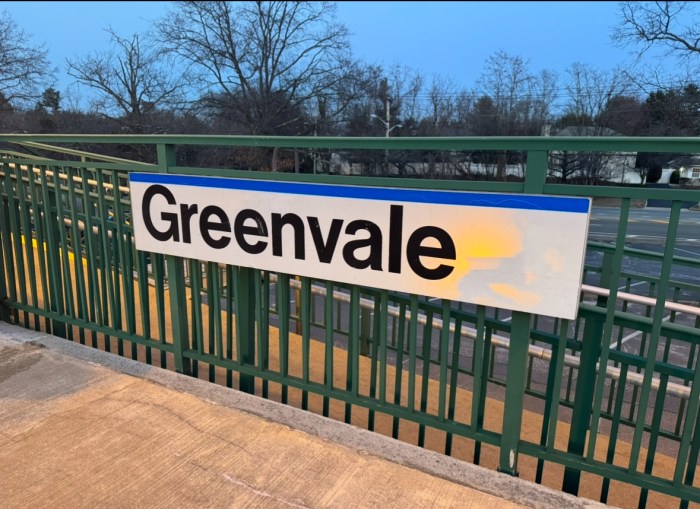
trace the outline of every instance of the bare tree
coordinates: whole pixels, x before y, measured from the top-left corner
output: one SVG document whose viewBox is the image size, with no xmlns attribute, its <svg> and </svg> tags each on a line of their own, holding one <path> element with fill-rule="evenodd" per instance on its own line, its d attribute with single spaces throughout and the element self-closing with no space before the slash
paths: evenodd
<svg viewBox="0 0 700 509">
<path fill-rule="evenodd" d="M 623 96 L 628 90 L 629 82 L 621 70 L 603 71 L 588 65 L 576 62 L 567 69 L 568 80 L 565 87 L 568 97 L 564 114 L 558 121 L 560 125 L 559 135 L 572 136 L 610 136 L 616 133 L 606 126 L 607 120 L 606 109 L 615 99 Z M 550 174 L 559 177 L 562 183 L 575 176 L 582 178 L 586 184 L 594 184 L 611 176 L 611 163 L 618 160 L 612 154 L 594 153 L 555 153 L 550 155 Z"/>
<path fill-rule="evenodd" d="M 464 135 L 469 133 L 468 126 L 471 116 L 471 112 L 474 106 L 475 98 L 471 92 L 467 90 L 462 90 L 457 93 L 454 106 L 455 110 L 455 120 L 457 132 L 456 134 Z"/>
<path fill-rule="evenodd" d="M 388 86 L 386 90 L 387 97 L 392 101 L 392 108 L 395 112 L 394 116 L 396 120 L 403 119 L 417 119 L 420 115 L 421 104 L 420 100 L 423 89 L 424 82 L 424 78 L 420 71 L 401 65 L 395 65 L 386 70 L 386 82 Z"/>
<path fill-rule="evenodd" d="M 545 70 L 536 75 L 531 72 L 528 61 L 519 56 L 509 54 L 503 51 L 498 51 L 487 59 L 484 69 L 477 83 L 477 94 L 491 99 L 497 111 L 496 128 L 499 135 L 539 135 L 542 127 L 549 120 L 552 105 L 556 97 L 557 77 L 555 73 Z"/>
<path fill-rule="evenodd" d="M 700 54 L 700 26 L 694 3 L 670 1 L 642 2 L 625 1 L 620 3 L 620 21 L 613 31 L 613 39 L 622 45 L 633 44 L 639 44 L 638 56 L 655 46 L 663 46 L 671 54 L 684 57 Z"/>
<path fill-rule="evenodd" d="M 456 107 L 454 99 L 457 94 L 456 90 L 456 86 L 452 80 L 443 78 L 435 75 L 427 92 L 427 111 L 425 116 L 430 125 L 428 131 L 432 135 L 443 135 L 449 133 L 451 124 L 453 123 L 456 115 Z"/>
<path fill-rule="evenodd" d="M 577 127 L 601 127 L 599 122 L 600 116 L 613 98 L 625 95 L 628 91 L 629 82 L 621 70 L 603 71 L 582 63 L 575 62 L 567 70 L 568 80 L 565 87 L 568 97 L 565 113 L 569 120 L 578 119 Z"/>
<path fill-rule="evenodd" d="M 382 77 L 372 95 L 374 102 L 373 116 L 381 120 L 380 132 L 384 136 L 400 136 L 404 133 L 410 133 L 416 129 L 421 115 L 421 95 L 424 79 L 420 72 L 407 66 L 395 65 L 381 72 Z M 399 150 L 385 150 L 384 165 L 385 172 L 390 173 L 394 168 L 400 176 L 406 176 L 414 156 L 413 151 Z M 380 122 L 374 122 L 375 129 Z M 377 130 L 371 130 L 374 134 L 378 134 Z"/>
<path fill-rule="evenodd" d="M 571 179 L 575 177 L 587 183 L 594 183 L 603 174 L 600 158 L 605 157 L 595 153 L 585 153 L 566 151 L 552 151 L 549 155 L 549 175 L 558 178 L 561 183 L 568 183 Z"/>
<path fill-rule="evenodd" d="M 171 62 L 164 60 L 158 50 L 149 45 L 137 34 L 129 38 L 122 38 L 109 28 L 113 48 L 106 52 L 97 52 L 82 58 L 67 61 L 68 73 L 79 83 L 97 92 L 95 107 L 97 112 L 120 123 L 122 129 L 130 133 L 142 133 L 153 132 L 154 127 L 151 123 L 151 116 L 162 106 L 172 104 L 182 99 L 188 81 L 174 71 L 174 67 Z"/>
<path fill-rule="evenodd" d="M 0 93 L 7 102 L 12 103 L 18 102 L 22 103 L 37 99 L 47 82 L 52 81 L 53 73 L 47 58 L 47 50 L 42 46 L 36 46 L 29 44 L 30 36 L 18 27 L 15 22 L 7 12 L 3 11 L 0 15 Z"/>
<path fill-rule="evenodd" d="M 550 123 L 553 117 L 552 108 L 557 98 L 559 77 L 555 72 L 546 69 L 537 74 L 532 87 L 532 99 L 529 106 L 530 114 L 530 120 L 529 127 L 527 131 L 527 135 L 541 135 L 544 127 Z"/>
<path fill-rule="evenodd" d="M 657 63 L 647 58 L 644 62 L 644 67 L 635 64 L 626 72 L 628 79 L 647 92 L 680 88 L 686 84 L 695 82 L 700 65 L 700 18 L 696 2 L 679 2 L 671 1 L 639 2 L 625 1 L 619 3 L 619 20 L 612 32 L 612 39 L 619 47 L 635 47 L 636 64 L 642 64 L 642 57 L 652 54 L 656 57 Z M 676 57 L 678 64 L 670 71 L 668 65 L 669 57 Z"/>
<path fill-rule="evenodd" d="M 442 136 L 455 135 L 458 131 L 456 119 L 458 114 L 456 108 L 455 98 L 457 94 L 457 88 L 453 81 L 439 76 L 433 76 L 430 86 L 425 92 L 425 100 L 421 118 L 415 119 L 416 125 L 411 128 L 420 136 Z M 414 153 L 414 157 L 420 155 L 420 165 L 427 165 L 427 175 L 431 177 L 437 175 L 447 176 L 457 173 L 459 166 L 458 161 L 463 159 L 454 155 L 453 151 L 443 151 L 428 150 Z"/>
<path fill-rule="evenodd" d="M 186 1 L 177 3 L 177 8 L 158 23 L 159 37 L 165 49 L 183 58 L 197 69 L 207 99 L 211 106 L 236 109 L 246 132 L 252 134 L 276 134 L 284 125 L 289 129 L 299 131 L 305 128 L 304 119 L 297 118 L 299 112 L 310 106 L 310 102 L 343 78 L 347 69 L 347 29 L 334 20 L 335 5 L 325 2 L 250 2 Z"/>
<path fill-rule="evenodd" d="M 529 70 L 529 62 L 519 56 L 509 54 L 503 51 L 498 51 L 487 59 L 483 72 L 477 83 L 477 94 L 481 97 L 475 104 L 473 114 L 484 117 L 471 123 L 487 129 L 486 135 L 539 135 L 543 127 L 548 121 L 552 104 L 555 97 L 556 77 L 553 73 L 546 71 L 537 77 Z M 497 177 L 505 178 L 506 163 L 524 164 L 521 154 L 510 154 L 500 151 L 497 162 Z M 492 155 L 483 154 L 488 160 Z"/>
<path fill-rule="evenodd" d="M 488 58 L 481 76 L 478 81 L 479 92 L 484 96 L 491 98 L 498 114 L 496 120 L 498 135 L 515 135 L 519 128 L 519 117 L 522 112 L 522 101 L 529 98 L 532 84 L 534 78 L 528 68 L 528 62 L 519 56 L 509 54 L 503 51 L 499 51 Z"/>
</svg>

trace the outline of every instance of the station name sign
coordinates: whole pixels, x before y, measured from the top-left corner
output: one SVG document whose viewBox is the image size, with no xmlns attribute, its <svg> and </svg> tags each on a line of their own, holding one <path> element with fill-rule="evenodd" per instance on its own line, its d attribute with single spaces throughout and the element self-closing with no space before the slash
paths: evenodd
<svg viewBox="0 0 700 509">
<path fill-rule="evenodd" d="M 576 317 L 590 212 L 590 198 L 366 187 L 132 172 L 129 177 L 136 248 L 141 250 L 311 277 L 571 319 Z"/>
</svg>

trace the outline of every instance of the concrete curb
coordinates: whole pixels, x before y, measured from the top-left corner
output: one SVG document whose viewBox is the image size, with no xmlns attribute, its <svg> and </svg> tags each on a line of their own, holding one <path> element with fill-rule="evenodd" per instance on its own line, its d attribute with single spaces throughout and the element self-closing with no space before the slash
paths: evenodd
<svg viewBox="0 0 700 509">
<path fill-rule="evenodd" d="M 364 454 L 368 454 L 436 476 L 491 495 L 533 508 L 579 508 L 610 507 L 591 500 L 580 498 L 527 481 L 496 472 L 350 425 L 292 407 L 139 362 L 124 358 L 43 333 L 0 322 L 0 339 L 38 345 L 78 360 L 105 367 L 114 371 L 149 381 L 199 398 L 208 402 L 251 414 L 353 449 Z"/>
</svg>

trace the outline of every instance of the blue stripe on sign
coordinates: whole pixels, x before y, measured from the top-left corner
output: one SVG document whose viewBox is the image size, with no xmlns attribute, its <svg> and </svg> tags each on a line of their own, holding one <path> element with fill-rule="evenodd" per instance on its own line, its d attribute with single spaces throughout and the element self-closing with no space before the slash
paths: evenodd
<svg viewBox="0 0 700 509">
<path fill-rule="evenodd" d="M 583 213 L 589 213 L 589 202 L 587 198 L 470 192 L 370 187 L 275 181 L 213 177 L 191 176 L 150 173 L 129 173 L 130 182 L 153 184 L 190 186 L 248 191 L 373 200 L 486 207 Z"/>
</svg>

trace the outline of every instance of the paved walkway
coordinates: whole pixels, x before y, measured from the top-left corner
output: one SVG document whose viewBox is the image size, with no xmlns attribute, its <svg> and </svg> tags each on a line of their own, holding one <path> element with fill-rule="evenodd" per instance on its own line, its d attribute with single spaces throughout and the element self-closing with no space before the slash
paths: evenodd
<svg viewBox="0 0 700 509">
<path fill-rule="evenodd" d="M 383 507 L 579 507 L 598 505 L 474 466 L 312 414 L 31 331 L 0 323 L 0 491 L 3 508 L 54 507 L 268 507 Z"/>
</svg>

